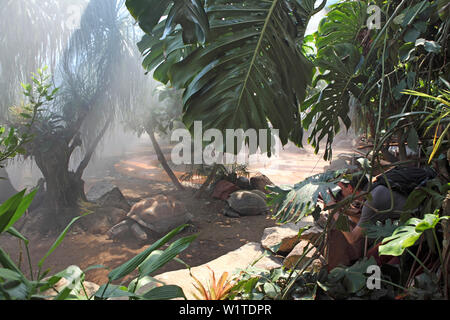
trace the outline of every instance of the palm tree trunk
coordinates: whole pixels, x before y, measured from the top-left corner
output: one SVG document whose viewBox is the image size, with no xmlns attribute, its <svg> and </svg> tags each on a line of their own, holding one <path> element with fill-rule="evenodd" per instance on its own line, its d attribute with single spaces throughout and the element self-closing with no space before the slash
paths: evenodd
<svg viewBox="0 0 450 320">
<path fill-rule="evenodd" d="M 152 142 L 153 147 L 157 155 L 157 157 L 162 166 L 169 177 L 175 186 L 179 191 L 181 191 L 185 190 L 185 189 L 176 176 L 168 164 L 168 163 L 157 141 L 153 128 L 149 126 L 147 126 L 146 130 Z"/>
</svg>

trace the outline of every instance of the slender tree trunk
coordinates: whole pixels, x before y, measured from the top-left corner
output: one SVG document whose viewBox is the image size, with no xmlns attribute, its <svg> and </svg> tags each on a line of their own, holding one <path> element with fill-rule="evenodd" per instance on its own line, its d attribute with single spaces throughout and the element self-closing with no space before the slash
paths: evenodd
<svg viewBox="0 0 450 320">
<path fill-rule="evenodd" d="M 113 113 L 111 113 L 104 126 L 96 138 L 88 149 L 84 158 L 79 165 L 77 169 L 75 174 L 78 179 L 81 179 L 84 172 L 90 162 L 91 159 L 98 145 L 102 139 L 106 132 L 110 126 L 114 117 Z"/>
<path fill-rule="evenodd" d="M 157 157 L 159 161 L 163 167 L 165 171 L 177 189 L 181 191 L 185 190 L 185 189 L 180 182 L 168 164 L 168 163 L 159 145 L 155 136 L 154 130 L 149 125 L 146 129 L 147 132 L 150 137 L 153 147 L 157 155 Z"/>
<path fill-rule="evenodd" d="M 200 198 L 201 196 L 205 191 L 207 187 L 211 184 L 215 177 L 217 173 L 219 167 L 216 163 L 213 168 L 213 170 L 209 175 L 207 179 L 196 193 L 195 196 L 196 199 Z"/>
</svg>

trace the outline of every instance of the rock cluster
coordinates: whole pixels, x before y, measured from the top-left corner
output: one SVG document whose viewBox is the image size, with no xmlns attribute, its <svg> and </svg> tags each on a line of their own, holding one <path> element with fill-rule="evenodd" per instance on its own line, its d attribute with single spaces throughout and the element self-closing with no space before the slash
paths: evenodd
<svg viewBox="0 0 450 320">
<path fill-rule="evenodd" d="M 303 219 L 297 223 L 290 223 L 283 225 L 265 229 L 261 242 L 263 248 L 270 251 L 277 257 L 283 259 L 283 266 L 289 270 L 297 265 L 297 268 L 302 268 L 306 262 L 316 254 L 316 248 L 314 248 L 308 252 L 301 262 L 297 264 L 298 261 L 304 253 L 305 248 L 310 248 L 320 236 L 324 230 L 320 226 L 315 223 L 313 218 L 311 216 Z M 318 259 L 312 264 L 324 263 L 325 260 L 320 254 Z"/>
</svg>

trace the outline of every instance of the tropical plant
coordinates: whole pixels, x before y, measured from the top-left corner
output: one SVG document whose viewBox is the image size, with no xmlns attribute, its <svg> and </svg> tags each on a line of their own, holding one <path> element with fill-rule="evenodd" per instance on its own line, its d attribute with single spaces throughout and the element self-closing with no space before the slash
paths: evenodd
<svg viewBox="0 0 450 320">
<path fill-rule="evenodd" d="M 63 228 L 77 213 L 78 201 L 85 201 L 83 174 L 102 139 L 117 118 L 123 118 L 135 103 L 140 103 L 139 96 L 146 84 L 139 75 L 140 66 L 137 57 L 139 55 L 133 44 L 137 36 L 124 5 L 124 1 L 90 0 L 82 14 L 79 28 L 75 30 L 60 51 L 50 53 L 57 56 L 57 62 L 54 71 L 54 82 L 60 90 L 54 100 L 42 107 L 32 132 L 36 139 L 26 147 L 26 155 L 34 160 L 45 178 L 46 190 L 43 203 L 47 208 L 49 218 L 44 224 L 45 231 Z"/>
<path fill-rule="evenodd" d="M 14 157 L 19 154 L 25 154 L 26 152 L 24 145 L 32 140 L 33 125 L 34 125 L 39 112 L 46 103 L 53 101 L 58 90 L 49 91 L 51 85 L 47 84 L 48 76 L 45 75 L 46 68 L 42 69 L 38 69 L 37 74 L 33 74 L 31 78 L 34 84 L 21 84 L 24 90 L 23 94 L 27 97 L 29 97 L 29 104 L 18 107 L 11 107 L 14 112 L 15 122 L 20 124 L 23 129 L 21 133 L 15 127 L 10 126 L 9 131 L 6 126 L 0 126 L 0 167 L 3 167 L 4 161 Z"/>
<path fill-rule="evenodd" d="M 237 270 L 237 282 L 235 286 L 232 290 L 231 298 L 234 300 L 254 300 L 275 299 L 280 298 L 284 281 L 289 277 L 289 273 L 281 268 L 277 268 L 270 271 L 269 270 L 257 268 L 252 265 L 243 270 Z"/>
<path fill-rule="evenodd" d="M 367 11 L 369 3 L 358 1 L 344 1 L 332 6 L 331 10 L 320 24 L 318 31 L 315 35 L 317 52 L 315 63 L 321 72 L 315 78 L 314 84 L 326 84 L 320 93 L 305 101 L 301 108 L 307 115 L 303 124 L 306 128 L 315 120 L 312 134 L 309 139 L 318 151 L 320 141 L 326 137 L 325 158 L 329 159 L 331 155 L 331 144 L 341 125 L 341 121 L 349 128 L 348 106 L 350 99 L 358 99 L 358 114 L 366 134 L 389 161 L 398 161 L 388 153 L 389 142 L 398 141 L 401 161 L 406 159 L 406 142 L 410 142 L 411 149 L 417 144 L 417 125 L 403 122 L 387 137 L 381 138 L 383 130 L 387 130 L 391 125 L 393 115 L 414 111 L 419 107 L 417 102 L 401 94 L 405 89 L 430 91 L 439 85 L 439 77 L 445 77 L 448 67 L 445 62 L 448 39 L 448 20 L 439 18 L 437 9 L 443 7 L 441 2 L 418 1 L 375 1 L 371 2 L 380 7 L 385 16 L 385 22 L 380 30 L 367 28 L 368 15 Z M 436 69 L 436 73 L 429 72 Z"/>
<path fill-rule="evenodd" d="M 274 206 L 273 216 L 279 223 L 298 222 L 306 216 L 313 215 L 316 219 L 322 210 L 318 205 L 319 199 L 328 204 L 332 200 L 332 196 L 328 191 L 335 189 L 339 180 L 342 175 L 343 171 L 330 171 L 309 177 L 293 186 L 284 185 L 282 186 L 267 186 L 266 188 L 271 192 L 268 196 L 268 205 Z"/>
<path fill-rule="evenodd" d="M 110 298 L 126 297 L 132 300 L 161 300 L 179 298 L 185 298 L 183 291 L 179 286 L 157 284 L 144 292 L 143 286 L 149 282 L 149 275 L 170 261 L 187 248 L 196 237 L 196 235 L 178 239 L 163 251 L 157 251 L 182 231 L 187 225 L 181 226 L 173 230 L 132 259 L 108 273 L 109 282 L 103 285 L 92 296 L 88 295 L 84 282 L 86 273 L 91 270 L 106 267 L 102 266 L 92 266 L 83 271 L 78 266 L 71 266 L 53 276 L 48 276 L 50 270 L 42 270 L 46 260 L 62 242 L 73 224 L 84 216 L 73 219 L 55 241 L 49 250 L 39 262 L 37 275 L 34 273 L 29 250 L 29 240 L 21 234 L 14 228 L 14 224 L 24 213 L 32 201 L 37 191 L 30 192 L 27 196 L 24 190 L 7 201 L 0 206 L 0 234 L 6 232 L 23 242 L 26 249 L 29 267 L 30 278 L 27 277 L 4 250 L 0 247 L 0 300 L 39 300 L 43 299 L 60 300 L 104 300 Z M 120 280 L 137 269 L 139 275 L 126 287 L 122 285 L 115 285 L 111 283 Z M 67 281 L 58 291 L 55 286 L 63 278 Z"/>
<path fill-rule="evenodd" d="M 195 287 L 197 293 L 193 294 L 195 299 L 200 300 L 226 300 L 229 296 L 234 286 L 233 281 L 229 279 L 229 273 L 225 271 L 217 281 L 216 280 L 215 271 L 208 267 L 211 272 L 210 280 L 206 286 L 192 274 L 192 271 L 190 271 L 190 276 L 194 279 L 195 283 L 193 286 Z"/>
<path fill-rule="evenodd" d="M 151 1 L 140 2 L 127 0 L 127 5 L 130 11 L 139 22 L 146 34 L 139 45 L 141 52 L 145 55 L 144 66 L 148 71 L 155 69 L 156 78 L 165 82 L 170 81 L 176 88 L 185 89 L 184 96 L 183 120 L 187 127 L 193 130 L 193 121 L 203 121 L 204 130 L 212 128 L 221 130 L 232 129 L 270 129 L 269 123 L 275 128 L 279 129 L 281 141 L 285 144 L 290 140 L 301 146 L 302 140 L 301 120 L 298 105 L 304 98 L 312 73 L 312 65 L 302 53 L 302 44 L 306 28 L 311 17 L 325 6 L 326 0 L 316 9 L 314 0 L 295 1 L 283 0 L 234 2 L 217 0 L 204 2 L 204 7 L 209 23 L 209 33 L 200 5 L 194 10 L 181 10 L 183 2 L 186 6 L 200 1 L 178 1 L 180 10 L 176 10 L 174 4 L 171 12 L 176 12 L 180 21 L 196 22 L 184 25 L 182 31 L 172 27 L 167 28 L 175 19 L 168 18 L 158 25 L 157 23 L 163 14 L 164 10 L 149 10 Z M 183 40 L 184 33 L 206 35 L 189 39 L 206 40 L 204 45 L 199 46 Z M 162 1 L 164 9 L 170 1 Z M 153 23 L 143 24 L 144 19 Z M 237 146 L 235 152 L 239 151 L 241 146 Z"/>
<path fill-rule="evenodd" d="M 431 108 L 423 122 L 423 124 L 427 126 L 424 134 L 431 130 L 435 127 L 432 149 L 428 162 L 430 163 L 436 155 L 442 144 L 447 134 L 447 146 L 449 141 L 450 115 L 450 91 L 446 90 L 441 91 L 440 95 L 436 97 L 424 93 L 411 90 L 407 90 L 403 93 L 407 94 L 425 98 L 430 99 L 438 103 L 436 107 Z M 440 126 L 442 125 L 445 127 L 439 135 Z M 448 151 L 448 148 L 443 148 Z M 447 83 L 447 87 L 450 87 Z M 448 124 L 445 126 L 446 122 Z"/>
<path fill-rule="evenodd" d="M 438 211 L 433 214 L 426 214 L 423 219 L 413 218 L 410 219 L 401 226 L 395 229 L 394 233 L 390 236 L 383 239 L 382 244 L 379 249 L 380 255 L 386 255 L 397 256 L 402 255 L 405 250 L 410 247 L 413 246 L 425 231 L 430 229 L 433 231 L 433 235 L 436 241 L 436 245 L 438 246 L 438 251 L 440 251 L 439 247 L 440 245 L 437 239 L 435 228 L 440 221 L 449 218 L 448 216 L 440 217 Z"/>
</svg>

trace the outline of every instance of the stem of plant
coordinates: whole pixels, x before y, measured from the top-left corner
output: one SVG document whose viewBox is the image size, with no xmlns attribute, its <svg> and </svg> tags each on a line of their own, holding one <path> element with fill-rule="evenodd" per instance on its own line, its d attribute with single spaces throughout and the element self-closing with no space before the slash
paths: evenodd
<svg viewBox="0 0 450 320">
<path fill-rule="evenodd" d="M 27 255 L 28 265 L 29 263 L 30 274 L 31 280 L 34 281 L 33 274 L 33 270 L 31 260 L 29 249 L 27 244 L 25 242 L 25 246 Z"/>
<path fill-rule="evenodd" d="M 441 265 L 441 270 L 442 274 L 446 274 L 444 267 L 444 260 L 442 254 L 442 253 L 437 236 L 435 228 L 433 228 L 432 231 L 438 253 Z"/>
<path fill-rule="evenodd" d="M 408 249 L 406 249 L 406 250 L 425 271 L 429 274 L 431 274 L 431 271 L 415 256 L 417 255 L 415 255 Z"/>
</svg>

